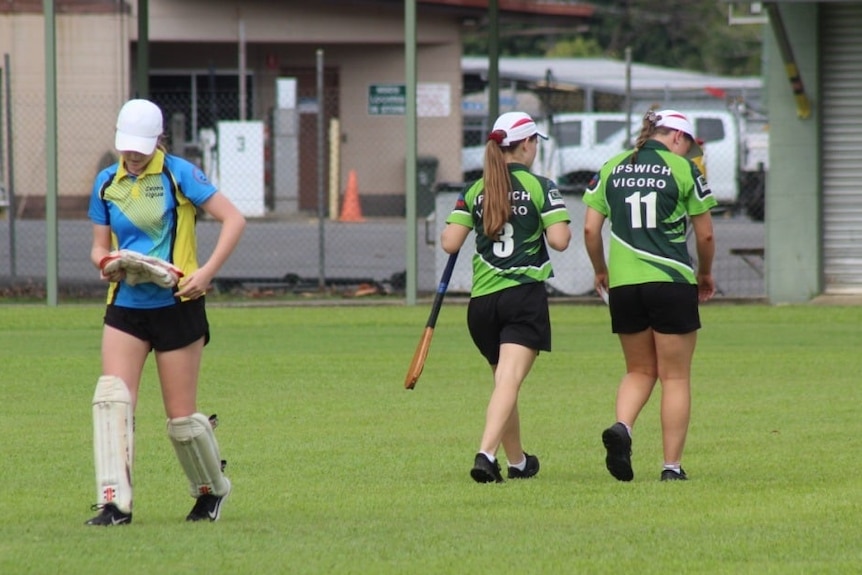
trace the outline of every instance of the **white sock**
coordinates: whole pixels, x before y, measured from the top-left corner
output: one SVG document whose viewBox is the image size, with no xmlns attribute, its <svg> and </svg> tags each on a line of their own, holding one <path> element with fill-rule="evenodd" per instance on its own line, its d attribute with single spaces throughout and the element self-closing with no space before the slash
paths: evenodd
<svg viewBox="0 0 862 575">
<path fill-rule="evenodd" d="M 629 425 L 624 422 L 618 422 L 621 423 L 625 427 L 629 435 L 629 437 L 632 437 L 632 429 Z"/>
<path fill-rule="evenodd" d="M 681 470 L 681 468 L 680 464 L 671 464 L 665 463 L 664 465 L 664 469 L 667 470 L 671 470 L 677 473 L 678 474 L 680 474 Z"/>
<path fill-rule="evenodd" d="M 478 452 L 482 454 L 493 464 L 496 460 L 496 456 L 483 451 Z"/>
<path fill-rule="evenodd" d="M 508 467 L 515 468 L 519 470 L 519 471 L 523 471 L 526 467 L 527 461 L 527 459 L 525 455 L 523 459 L 520 463 L 516 464 L 512 464 L 511 462 L 508 463 Z"/>
</svg>

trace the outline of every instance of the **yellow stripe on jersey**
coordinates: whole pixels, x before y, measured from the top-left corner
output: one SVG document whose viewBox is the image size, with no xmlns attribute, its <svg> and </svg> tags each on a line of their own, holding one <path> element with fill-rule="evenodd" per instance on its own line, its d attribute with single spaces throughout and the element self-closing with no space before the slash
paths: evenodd
<svg viewBox="0 0 862 575">
<path fill-rule="evenodd" d="M 178 185 L 170 171 L 165 170 L 171 182 L 177 204 L 176 213 L 176 229 L 174 233 L 174 242 L 172 248 L 173 264 L 181 268 L 186 276 L 190 275 L 198 269 L 195 226 L 197 214 L 196 208 L 186 196 L 179 189 Z"/>
<path fill-rule="evenodd" d="M 104 190 L 103 199 L 114 203 L 131 222 L 157 244 L 165 232 L 163 218 L 165 207 L 165 196 L 166 192 L 162 175 L 164 160 L 164 153 L 158 149 L 154 157 L 147 166 L 144 173 L 135 178 L 131 176 L 126 170 L 123 162 L 121 162 L 116 175 L 111 184 Z"/>
</svg>

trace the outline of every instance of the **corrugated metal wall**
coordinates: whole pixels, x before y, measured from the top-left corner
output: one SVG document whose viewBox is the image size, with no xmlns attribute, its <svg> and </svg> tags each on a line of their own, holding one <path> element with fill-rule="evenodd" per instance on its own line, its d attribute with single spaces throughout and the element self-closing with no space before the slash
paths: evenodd
<svg viewBox="0 0 862 575">
<path fill-rule="evenodd" d="M 862 4 L 823 4 L 821 15 L 822 61 L 822 101 L 823 237 L 824 288 L 826 293 L 839 294 L 862 293 L 862 33 Z"/>
</svg>

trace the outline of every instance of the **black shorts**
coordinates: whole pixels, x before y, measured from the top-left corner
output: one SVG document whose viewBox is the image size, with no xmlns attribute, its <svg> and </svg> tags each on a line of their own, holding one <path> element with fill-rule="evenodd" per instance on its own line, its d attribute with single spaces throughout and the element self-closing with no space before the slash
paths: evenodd
<svg viewBox="0 0 862 575">
<path fill-rule="evenodd" d="M 109 304 L 106 309 L 104 320 L 105 325 L 112 327 L 151 344 L 152 349 L 159 351 L 169 351 L 185 347 L 203 337 L 206 345 L 210 340 L 209 327 L 205 307 L 205 297 L 165 307 L 152 309 L 140 309 L 121 307 Z"/>
<path fill-rule="evenodd" d="M 500 345 L 504 343 L 514 343 L 536 350 L 551 351 L 551 329 L 546 288 L 543 282 L 534 282 L 505 289 L 488 295 L 473 298 L 469 301 L 467 322 L 470 334 L 476 346 L 491 365 L 496 365 L 499 360 Z"/>
<path fill-rule="evenodd" d="M 654 282 L 642 284 L 621 286 L 610 289 L 610 308 L 612 332 L 625 334 L 638 333 L 650 328 L 657 332 L 667 334 L 683 334 L 693 332 L 701 327 L 698 305 L 698 290 L 696 285 L 666 282 Z"/>
</svg>

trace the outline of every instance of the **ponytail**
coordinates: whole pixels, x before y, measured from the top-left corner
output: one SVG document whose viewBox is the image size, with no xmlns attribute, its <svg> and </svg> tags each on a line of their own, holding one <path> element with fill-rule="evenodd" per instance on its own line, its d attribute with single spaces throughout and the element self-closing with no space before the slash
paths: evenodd
<svg viewBox="0 0 862 575">
<path fill-rule="evenodd" d="M 654 109 L 649 109 L 646 113 L 643 118 L 640 132 L 635 144 L 634 151 L 630 158 L 630 164 L 635 164 L 637 160 L 638 151 L 643 147 L 647 140 L 651 138 L 656 131 L 656 124 L 660 118 L 655 112 Z"/>
<path fill-rule="evenodd" d="M 510 201 L 511 183 L 508 167 L 501 146 L 506 137 L 506 132 L 502 130 L 494 130 L 489 136 L 485 148 L 484 167 L 483 232 L 491 240 L 497 241 L 504 225 L 508 220 L 511 209 Z"/>
</svg>

